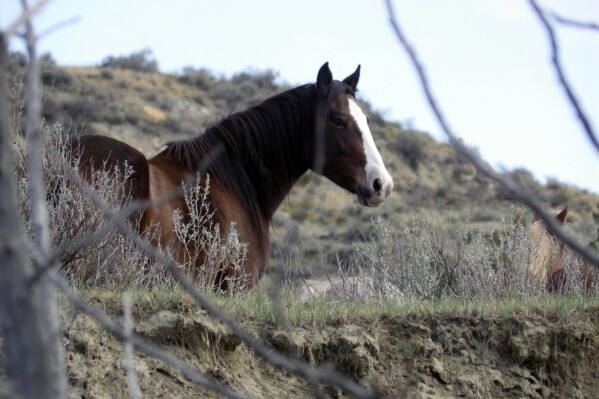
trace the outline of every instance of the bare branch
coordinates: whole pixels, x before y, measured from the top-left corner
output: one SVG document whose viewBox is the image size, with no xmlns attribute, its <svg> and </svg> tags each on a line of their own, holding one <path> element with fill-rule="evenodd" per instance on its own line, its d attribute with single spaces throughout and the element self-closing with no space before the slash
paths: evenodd
<svg viewBox="0 0 599 399">
<path fill-rule="evenodd" d="M 555 12 L 551 11 L 549 13 L 552 17 L 554 19 L 558 22 L 566 26 L 570 26 L 572 27 L 581 29 L 599 31 L 599 24 L 592 22 L 583 22 L 563 17 Z"/>
<path fill-rule="evenodd" d="M 411 44 L 409 43 L 396 18 L 394 9 L 391 0 L 385 0 L 390 24 L 396 37 L 407 54 L 416 71 L 426 99 L 430 108 L 441 127 L 450 144 L 475 167 L 477 171 L 499 184 L 503 191 L 536 212 L 546 225 L 558 238 L 592 264 L 599 270 L 599 256 L 582 245 L 568 232 L 557 223 L 554 216 L 548 213 L 530 191 L 525 189 L 509 176 L 498 173 L 460 140 L 450 127 L 434 96 L 423 65 Z"/>
<path fill-rule="evenodd" d="M 20 326 L 22 337 L 14 337 L 17 342 L 10 343 L 16 345 L 32 345 L 21 362 L 31 363 L 27 371 L 11 370 L 13 380 L 18 384 L 19 393 L 26 397 L 66 397 L 66 381 L 64 377 L 64 370 L 61 341 L 62 333 L 59 320 L 55 286 L 46 279 L 41 279 L 35 288 L 30 289 L 27 283 L 32 272 L 30 267 L 22 265 L 22 270 L 17 273 L 13 271 L 14 286 L 10 288 L 16 295 L 29 295 L 27 299 L 16 299 L 27 303 L 30 309 L 19 309 L 33 320 Z M 31 21 L 28 17 L 25 21 L 26 30 L 25 35 L 29 61 L 26 71 L 26 117 L 28 142 L 27 151 L 27 159 L 29 171 L 28 181 L 31 195 L 30 200 L 32 227 L 36 246 L 43 257 L 48 256 L 50 243 L 47 211 L 44 198 L 40 158 L 40 128 L 41 102 L 39 86 L 40 82 L 39 66 L 36 54 L 36 40 Z M 12 224 L 13 234 L 22 234 L 21 226 Z M 23 14 L 30 13 L 26 0 L 22 0 Z M 11 367 L 22 367 L 17 360 Z M 5 57 L 4 42 L 1 56 Z M 17 302 L 14 306 L 20 307 L 24 305 Z M 33 345 L 30 340 L 40 340 Z M 7 195 L 15 195 L 12 189 Z M 8 117 L 6 112 L 0 118 Z M 4 71 L 0 75 L 4 80 Z M 36 387 L 31 386 L 34 380 Z M 11 173 L 7 169 L 4 173 Z M 15 206 L 14 212 L 18 213 Z"/>
<path fill-rule="evenodd" d="M 25 77 L 26 81 L 25 94 L 27 118 L 26 119 L 28 182 L 30 191 L 31 221 L 35 242 L 44 256 L 49 253 L 49 245 L 50 241 L 48 223 L 48 217 L 45 200 L 45 193 L 41 169 L 41 101 L 39 64 L 37 60 L 36 40 L 31 23 L 28 19 L 26 23 L 26 44 L 29 57 Z M 23 8 L 27 10 L 26 0 L 22 0 Z"/>
<path fill-rule="evenodd" d="M 551 58 L 561 86 L 576 114 L 578 119 L 580 122 L 585 133 L 597 152 L 599 152 L 599 142 L 596 136 L 590 121 L 582 109 L 582 106 L 573 91 L 565 75 L 563 67 L 560 60 L 559 48 L 554 30 L 542 9 L 540 8 L 535 0 L 529 0 L 530 5 L 544 27 L 547 33 L 551 48 Z"/>
<path fill-rule="evenodd" d="M 129 293 L 123 293 L 123 311 L 124 315 L 123 330 L 125 337 L 123 341 L 124 350 L 123 359 L 124 367 L 126 372 L 128 392 L 131 399 L 141 399 L 141 393 L 136 372 L 135 369 L 133 347 L 131 343 L 131 338 L 133 330 L 133 325 L 131 297 Z"/>
<path fill-rule="evenodd" d="M 27 259 L 25 235 L 23 231 L 16 201 L 13 168 L 7 92 L 5 75 L 7 60 L 5 36 L 0 31 L 0 221 L 0 259 L 2 259 L 2 271 L 0 275 L 0 323 L 2 327 L 4 340 L 3 352 L 4 369 L 19 396 L 29 398 L 66 397 L 66 383 L 62 366 L 61 339 L 56 309 L 56 299 L 46 280 L 32 289 L 27 284 L 34 271 Z"/>
<path fill-rule="evenodd" d="M 16 34 L 18 29 L 23 25 L 29 22 L 32 16 L 40 10 L 49 0 L 38 0 L 38 2 L 31 6 L 26 9 L 23 14 L 12 23 L 6 31 L 5 36 L 6 38 L 10 38 L 12 35 Z"/>
<path fill-rule="evenodd" d="M 42 38 L 45 36 L 49 35 L 54 32 L 61 29 L 66 26 L 77 23 L 81 20 L 81 17 L 76 15 L 61 21 L 45 29 L 45 30 L 38 34 L 37 39 Z"/>
</svg>

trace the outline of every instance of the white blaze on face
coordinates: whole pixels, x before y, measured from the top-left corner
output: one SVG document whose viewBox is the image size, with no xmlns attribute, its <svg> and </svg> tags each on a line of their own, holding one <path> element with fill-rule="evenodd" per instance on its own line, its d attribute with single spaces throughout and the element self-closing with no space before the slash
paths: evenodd
<svg viewBox="0 0 599 399">
<path fill-rule="evenodd" d="M 391 177 L 386 169 L 381 156 L 376 146 L 367 122 L 367 117 L 354 99 L 349 98 L 349 107 L 350 113 L 354 119 L 358 127 L 361 132 L 363 145 L 367 162 L 365 168 L 368 188 L 371 189 L 375 180 L 379 179 L 382 186 L 381 195 L 372 200 L 377 204 L 382 202 L 390 192 L 393 186 L 393 182 Z"/>
</svg>

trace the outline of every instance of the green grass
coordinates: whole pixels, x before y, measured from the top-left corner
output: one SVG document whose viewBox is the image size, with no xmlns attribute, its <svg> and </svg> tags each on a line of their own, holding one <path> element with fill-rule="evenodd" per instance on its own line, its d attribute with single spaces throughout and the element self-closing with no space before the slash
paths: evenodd
<svg viewBox="0 0 599 399">
<path fill-rule="evenodd" d="M 250 320 L 269 325 L 310 326 L 322 327 L 331 324 L 341 324 L 352 321 L 363 323 L 373 322 L 382 317 L 421 318 L 445 317 L 449 316 L 500 319 L 538 315 L 547 318 L 574 321 L 585 316 L 590 310 L 599 311 L 599 296 L 569 296 L 547 295 L 530 299 L 511 298 L 477 301 L 450 298 L 438 301 L 412 302 L 401 303 L 390 301 L 332 301 L 325 298 L 301 303 L 290 289 L 280 291 L 275 301 L 264 289 L 257 289 L 241 295 L 225 296 L 211 292 L 204 293 L 214 304 L 228 315 L 239 320 Z M 142 319 L 162 310 L 192 314 L 200 309 L 190 295 L 180 289 L 128 289 L 133 301 L 135 318 Z M 120 315 L 122 311 L 122 291 L 113 291 L 93 289 L 87 289 L 80 292 L 83 296 L 112 314 Z"/>
</svg>

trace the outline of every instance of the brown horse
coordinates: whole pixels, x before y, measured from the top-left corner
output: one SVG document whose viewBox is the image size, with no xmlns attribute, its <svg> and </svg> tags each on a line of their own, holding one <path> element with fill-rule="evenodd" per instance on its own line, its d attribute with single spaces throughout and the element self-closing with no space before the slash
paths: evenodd
<svg viewBox="0 0 599 399">
<path fill-rule="evenodd" d="M 254 286 L 264 273 L 270 254 L 269 228 L 273 215 L 296 181 L 309 169 L 325 176 L 341 187 L 356 195 L 363 206 L 378 206 L 388 197 L 393 187 L 393 182 L 376 147 L 367 123 L 367 118 L 355 99 L 361 67 L 342 81 L 334 81 L 327 62 L 319 70 L 316 83 L 303 85 L 274 96 L 247 110 L 233 114 L 205 131 L 202 135 L 188 140 L 169 143 L 166 149 L 148 161 L 136 150 L 124 143 L 100 136 L 82 136 L 81 162 L 93 165 L 107 160 L 109 167 L 121 167 L 124 160 L 135 168 L 135 173 L 127 183 L 134 199 L 150 200 L 164 197 L 198 174 L 209 175 L 209 201 L 215 220 L 221 227 L 221 237 L 225 237 L 230 223 L 235 222 L 240 241 L 248 244 L 248 253 L 241 272 L 230 267 L 208 276 L 205 282 L 223 290 L 229 289 L 229 281 L 235 281 L 244 272 L 249 287 Z M 174 231 L 173 211 L 179 210 L 188 216 L 189 210 L 180 196 L 160 205 L 148 207 L 143 214 L 140 231 L 144 232 L 150 226 L 158 225 L 158 237 L 155 244 L 172 248 L 177 260 L 182 262 L 186 247 L 177 237 Z M 200 256 L 191 274 L 199 275 L 205 261 Z"/>
<path fill-rule="evenodd" d="M 71 142 L 70 154 L 73 160 L 78 160 L 80 173 L 88 182 L 92 180 L 92 174 L 96 171 L 101 171 L 106 169 L 110 172 L 114 172 L 114 168 L 117 168 L 120 176 L 126 176 L 125 186 L 123 191 L 125 195 L 133 199 L 140 200 L 145 200 L 149 199 L 149 181 L 150 177 L 148 161 L 141 152 L 129 145 L 118 140 L 109 137 L 93 135 L 88 135 L 75 138 Z M 127 173 L 126 168 L 127 166 L 131 168 L 131 173 Z"/>
<path fill-rule="evenodd" d="M 564 258 L 567 249 L 564 243 L 553 234 L 540 219 L 536 213 L 529 229 L 529 235 L 531 242 L 531 257 L 528 271 L 530 276 L 537 279 L 544 284 L 548 292 L 564 292 L 566 286 L 568 281 L 566 271 L 564 267 Z M 592 290 L 593 282 L 593 278 L 592 267 L 585 261 L 581 266 L 580 272 L 583 287 L 588 291 Z M 562 226 L 565 222 L 568 211 L 567 204 L 563 210 L 556 215 L 556 219 Z"/>
</svg>

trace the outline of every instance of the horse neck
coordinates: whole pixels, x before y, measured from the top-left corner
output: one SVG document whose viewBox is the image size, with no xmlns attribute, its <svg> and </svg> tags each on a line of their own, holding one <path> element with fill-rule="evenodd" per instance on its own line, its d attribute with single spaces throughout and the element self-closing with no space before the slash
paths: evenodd
<svg viewBox="0 0 599 399">
<path fill-rule="evenodd" d="M 205 136 L 219 142 L 223 147 L 223 156 L 218 157 L 214 168 L 219 168 L 218 163 L 228 162 L 229 181 L 222 182 L 243 201 L 251 201 L 266 220 L 270 222 L 274 213 L 299 178 L 305 173 L 309 166 L 309 154 L 310 142 L 314 128 L 314 112 L 315 91 L 312 84 L 290 90 L 273 97 L 245 111 L 232 115 L 209 130 Z"/>
</svg>

